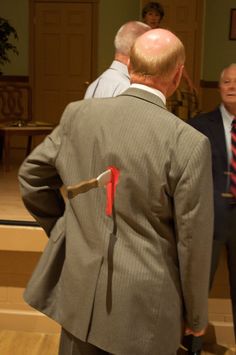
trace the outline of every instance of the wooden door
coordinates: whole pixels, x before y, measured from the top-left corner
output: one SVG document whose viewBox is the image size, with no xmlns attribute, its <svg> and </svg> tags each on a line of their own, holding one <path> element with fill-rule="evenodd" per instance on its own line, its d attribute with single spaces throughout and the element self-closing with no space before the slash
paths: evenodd
<svg viewBox="0 0 236 355">
<path fill-rule="evenodd" d="M 161 23 L 161 27 L 166 28 L 174 32 L 182 41 L 185 47 L 186 51 L 186 61 L 185 66 L 190 77 L 193 81 L 196 87 L 199 87 L 200 82 L 201 60 L 201 46 L 202 30 L 203 8 L 203 0 L 161 0 L 160 3 L 164 6 L 165 15 Z M 142 2 L 142 6 L 149 1 L 143 0 Z"/>
<path fill-rule="evenodd" d="M 95 14 L 94 7 L 95 1 L 81 3 L 78 1 L 41 1 L 35 0 L 33 4 L 34 19 L 33 44 L 33 70 L 32 74 L 33 98 L 33 107 L 34 119 L 38 121 L 44 121 L 57 124 L 67 103 L 77 100 L 83 97 L 88 82 L 90 82 L 94 74 L 92 71 L 95 60 L 94 35 L 94 27 L 96 23 L 94 18 Z"/>
</svg>

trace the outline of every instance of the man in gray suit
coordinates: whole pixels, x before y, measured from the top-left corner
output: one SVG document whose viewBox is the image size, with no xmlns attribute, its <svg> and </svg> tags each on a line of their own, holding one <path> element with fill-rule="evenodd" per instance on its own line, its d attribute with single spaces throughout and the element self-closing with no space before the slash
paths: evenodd
<svg viewBox="0 0 236 355">
<path fill-rule="evenodd" d="M 118 31 L 116 35 L 114 40 L 115 54 L 114 59 L 110 67 L 104 72 L 93 82 L 89 86 L 86 91 L 84 98 L 100 97 L 111 97 L 116 96 L 125 91 L 130 85 L 130 79 L 127 66 L 129 60 L 130 50 L 135 41 L 137 37 L 149 30 L 151 30 L 149 26 L 141 22 L 137 21 L 130 21 L 123 25 Z"/>
<path fill-rule="evenodd" d="M 20 187 L 25 205 L 49 236 L 48 244 L 30 280 L 25 293 L 25 300 L 32 306 L 58 322 L 62 327 L 59 355 L 98 354 L 135 355 L 174 355 L 180 343 L 184 328 L 186 334 L 202 335 L 207 325 L 207 315 L 208 288 L 213 222 L 213 207 L 210 145 L 206 137 L 165 109 L 166 98 L 174 92 L 180 81 L 185 59 L 184 48 L 180 40 L 172 33 L 161 28 L 146 32 L 137 39 L 131 51 L 129 69 L 132 85 L 127 91 L 115 98 L 91 99 L 75 102 L 68 105 L 57 128 L 32 152 L 22 165 L 19 172 Z M 74 185 L 98 176 L 109 167 L 119 172 L 112 218 L 106 215 L 106 199 L 110 197 L 104 188 L 95 188 L 64 201 L 60 187 Z"/>
</svg>

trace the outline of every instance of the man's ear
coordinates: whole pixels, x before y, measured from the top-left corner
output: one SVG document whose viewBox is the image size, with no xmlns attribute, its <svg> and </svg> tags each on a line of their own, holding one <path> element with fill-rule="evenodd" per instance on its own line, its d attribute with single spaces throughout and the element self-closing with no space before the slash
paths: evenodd
<svg viewBox="0 0 236 355">
<path fill-rule="evenodd" d="M 131 73 L 131 67 L 130 58 L 128 58 L 127 62 L 127 66 L 129 74 Z"/>
<path fill-rule="evenodd" d="M 180 65 L 177 70 L 174 78 L 174 83 L 176 86 L 176 88 L 179 86 L 181 78 L 182 78 L 183 71 L 184 69 L 184 65 Z"/>
<path fill-rule="evenodd" d="M 166 93 L 166 97 L 170 97 L 176 90 L 178 87 L 179 86 L 183 71 L 184 67 L 184 65 L 179 65 L 181 66 L 178 66 L 175 72 L 176 73 L 172 73 L 172 77 L 170 78 L 169 85 L 168 85 Z"/>
</svg>

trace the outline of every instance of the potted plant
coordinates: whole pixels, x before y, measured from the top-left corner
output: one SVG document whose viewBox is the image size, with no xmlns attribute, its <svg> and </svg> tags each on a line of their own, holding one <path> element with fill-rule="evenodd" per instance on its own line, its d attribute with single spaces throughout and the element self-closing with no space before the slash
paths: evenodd
<svg viewBox="0 0 236 355">
<path fill-rule="evenodd" d="M 11 51 L 15 54 L 17 55 L 19 54 L 17 49 L 15 45 L 13 45 L 10 41 L 11 37 L 18 39 L 18 36 L 16 30 L 10 25 L 9 21 L 5 19 L 0 17 L 0 74 L 2 74 L 2 72 L 1 68 L 5 63 L 10 62 L 9 56 L 9 52 Z"/>
</svg>

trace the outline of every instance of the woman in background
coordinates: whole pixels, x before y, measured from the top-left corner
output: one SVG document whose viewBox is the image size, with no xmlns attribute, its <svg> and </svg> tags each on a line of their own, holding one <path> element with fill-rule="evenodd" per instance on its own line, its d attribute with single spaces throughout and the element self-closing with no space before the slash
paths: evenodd
<svg viewBox="0 0 236 355">
<path fill-rule="evenodd" d="M 143 7 L 142 14 L 143 22 L 147 24 L 153 29 L 160 27 L 159 25 L 161 21 L 164 16 L 164 9 L 162 5 L 160 3 L 156 2 L 149 2 Z"/>
<path fill-rule="evenodd" d="M 169 110 L 176 114 L 183 119 L 186 120 L 190 117 L 195 116 L 199 112 L 198 95 L 197 90 L 187 72 L 184 67 L 181 83 L 179 87 L 176 91 L 174 95 L 167 101 L 167 106 Z M 142 13 L 142 18 L 143 22 L 150 26 L 152 30 L 153 29 L 161 27 L 160 24 L 165 14 L 163 6 L 158 2 L 152 1 L 143 6 Z"/>
<path fill-rule="evenodd" d="M 162 20 L 164 16 L 165 15 L 163 6 L 160 3 L 151 1 L 153 2 L 149 2 L 143 7 L 142 12 L 142 16 L 143 22 L 150 26 L 152 29 L 159 28 Z M 195 89 L 194 85 L 187 72 L 184 68 L 183 74 L 183 78 L 186 82 L 189 89 L 191 93 L 197 92 L 196 87 Z"/>
</svg>

